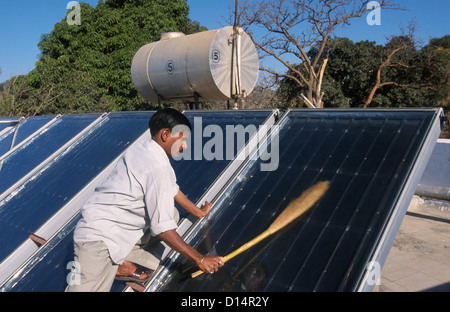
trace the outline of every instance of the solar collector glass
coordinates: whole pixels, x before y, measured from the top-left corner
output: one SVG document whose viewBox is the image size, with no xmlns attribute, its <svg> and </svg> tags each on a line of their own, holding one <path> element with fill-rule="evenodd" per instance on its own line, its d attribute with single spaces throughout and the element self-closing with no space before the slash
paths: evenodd
<svg viewBox="0 0 450 312">
<path fill-rule="evenodd" d="M 99 117 L 99 114 L 82 116 L 70 115 L 62 117 L 24 145 L 4 159 L 0 172 L 0 194 L 2 193 L 40 164 L 56 151 Z M 22 123 L 18 129 L 16 145 L 30 135 L 50 121 L 51 117 L 33 117 Z"/>
<path fill-rule="evenodd" d="M 180 188 L 191 201 L 197 202 L 200 198 L 230 163 L 234 159 L 226 157 L 225 152 L 229 146 L 225 136 L 228 126 L 242 125 L 244 128 L 250 125 L 255 127 L 256 129 L 266 121 L 272 113 L 272 111 L 262 110 L 260 111 L 190 111 L 185 113 L 192 125 L 192 131 L 190 135 L 190 143 L 187 150 L 188 159 L 175 160 L 171 159 L 171 162 L 177 177 L 177 182 Z M 204 130 L 209 126 L 216 126 L 223 134 L 222 146 L 223 156 L 207 160 L 204 153 L 204 145 L 213 138 L 204 136 Z M 233 156 L 238 153 L 237 139 L 235 137 L 233 149 Z M 195 145 L 201 148 L 202 153 L 199 155 L 194 153 Z M 180 210 L 180 218 L 188 216 L 184 210 Z M 199 122 L 200 119 L 203 127 L 195 126 L 195 121 Z M 197 138 L 201 138 L 202 142 L 197 142 Z M 201 130 L 201 135 L 195 132 Z M 245 141 L 248 142 L 248 136 Z"/>
<path fill-rule="evenodd" d="M 4 124 L 0 123 L 0 132 L 2 131 L 2 127 L 14 126 L 12 129 L 0 137 L 0 157 L 6 153 L 10 150 L 14 135 L 14 145 L 11 147 L 15 147 L 28 137 L 47 123 L 55 117 L 53 116 L 34 116 L 36 117 L 29 118 L 19 123 L 9 124 Z"/>
<path fill-rule="evenodd" d="M 208 229 L 193 237 L 191 242 L 223 255 L 227 254 L 265 230 L 277 215 L 290 201 L 316 182 L 323 180 L 331 180 L 330 190 L 316 207 L 306 216 L 288 229 L 278 238 L 250 249 L 227 263 L 219 274 L 195 279 L 184 278 L 182 273 L 175 273 L 162 291 L 212 291 L 231 290 L 230 285 L 268 291 L 349 291 L 354 290 L 370 255 L 389 217 L 427 134 L 435 111 L 366 111 L 334 111 L 292 111 L 280 132 L 280 164 L 278 170 L 273 172 L 261 172 L 252 168 L 228 198 L 224 199 L 220 207 L 220 214 L 208 222 Z M 258 289 L 255 277 L 252 285 L 245 275 L 251 269 L 260 273 Z M 186 265 L 181 261 L 177 264 L 181 268 Z"/>
</svg>

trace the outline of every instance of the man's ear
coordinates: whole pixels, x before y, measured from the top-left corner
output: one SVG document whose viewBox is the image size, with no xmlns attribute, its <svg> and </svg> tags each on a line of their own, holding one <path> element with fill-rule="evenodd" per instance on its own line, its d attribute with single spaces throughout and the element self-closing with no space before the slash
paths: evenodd
<svg viewBox="0 0 450 312">
<path fill-rule="evenodd" d="M 160 134 L 160 135 L 162 142 L 167 142 L 168 138 L 169 139 L 171 135 L 170 129 L 168 128 L 163 128 L 165 129 L 161 129 Z"/>
</svg>

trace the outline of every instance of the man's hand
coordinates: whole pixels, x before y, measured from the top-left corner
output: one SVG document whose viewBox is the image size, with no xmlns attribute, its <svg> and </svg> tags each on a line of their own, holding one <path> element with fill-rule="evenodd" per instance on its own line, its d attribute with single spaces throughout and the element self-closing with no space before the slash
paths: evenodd
<svg viewBox="0 0 450 312">
<path fill-rule="evenodd" d="M 212 204 L 206 201 L 204 205 L 200 208 L 199 208 L 193 203 L 179 190 L 177 194 L 174 198 L 177 203 L 184 209 L 192 214 L 198 218 L 201 219 L 207 215 L 210 211 L 212 207 Z"/>
<path fill-rule="evenodd" d="M 223 266 L 224 264 L 221 257 L 205 256 L 198 263 L 197 261 L 197 265 L 203 272 L 212 274 L 213 273 L 218 271 L 218 268 Z"/>
<path fill-rule="evenodd" d="M 158 237 L 168 244 L 171 248 L 178 252 L 187 258 L 194 261 L 201 270 L 207 273 L 212 273 L 217 272 L 218 268 L 224 265 L 221 257 L 208 256 L 204 256 L 197 251 L 189 245 L 184 242 L 183 240 L 175 230 L 170 230 L 159 234 Z"/>
<path fill-rule="evenodd" d="M 206 216 L 210 211 L 212 207 L 212 204 L 207 201 L 205 201 L 205 204 L 199 209 L 199 213 L 197 215 L 198 218 L 200 219 Z"/>
</svg>

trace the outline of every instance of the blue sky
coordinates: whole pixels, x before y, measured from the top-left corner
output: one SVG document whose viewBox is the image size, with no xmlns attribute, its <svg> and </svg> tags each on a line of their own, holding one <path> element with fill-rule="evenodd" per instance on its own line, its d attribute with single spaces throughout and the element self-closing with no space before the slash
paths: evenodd
<svg viewBox="0 0 450 312">
<path fill-rule="evenodd" d="M 51 32 L 54 25 L 64 18 L 69 0 L 0 0 L 1 7 L 0 16 L 0 67 L 3 71 L 0 75 L 0 82 L 4 81 L 17 74 L 25 74 L 34 68 L 37 57 L 40 52 L 37 45 L 42 35 Z M 449 17 L 450 13 L 450 0 L 398 0 L 397 2 L 410 10 L 408 11 L 395 11 L 381 10 L 381 26 L 369 26 L 366 22 L 366 17 L 353 21 L 351 25 L 339 30 L 337 35 L 350 38 L 354 41 L 369 40 L 385 43 L 386 36 L 400 34 L 399 25 L 406 25 L 409 20 L 416 18 L 418 25 L 418 31 L 417 36 L 426 43 L 432 37 L 440 37 L 450 33 Z M 209 29 L 219 28 L 225 24 L 223 17 L 229 15 L 229 8 L 235 0 L 186 0 L 190 7 L 190 17 Z M 83 0 L 93 6 L 97 4 L 98 0 Z"/>
</svg>

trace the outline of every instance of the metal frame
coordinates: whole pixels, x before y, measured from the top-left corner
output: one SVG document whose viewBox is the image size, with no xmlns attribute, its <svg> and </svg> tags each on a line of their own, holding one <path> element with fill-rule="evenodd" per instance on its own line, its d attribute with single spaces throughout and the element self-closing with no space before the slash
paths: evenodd
<svg viewBox="0 0 450 312">
<path fill-rule="evenodd" d="M 23 117 L 22 117 L 17 120 L 0 120 L 0 124 L 9 123 L 19 123 L 22 118 L 25 118 Z"/>
</svg>

